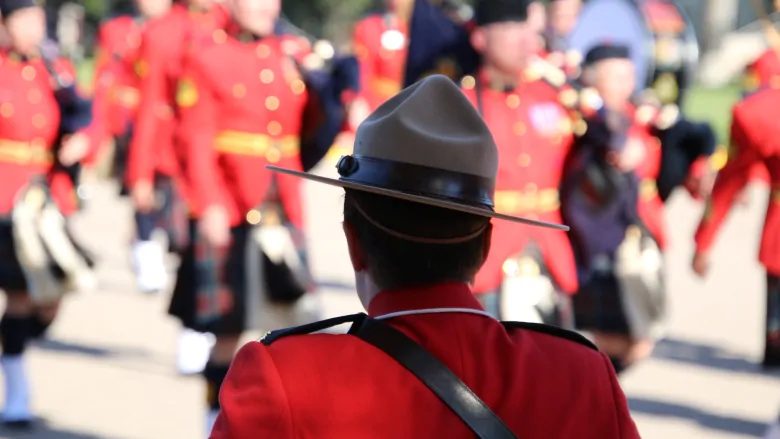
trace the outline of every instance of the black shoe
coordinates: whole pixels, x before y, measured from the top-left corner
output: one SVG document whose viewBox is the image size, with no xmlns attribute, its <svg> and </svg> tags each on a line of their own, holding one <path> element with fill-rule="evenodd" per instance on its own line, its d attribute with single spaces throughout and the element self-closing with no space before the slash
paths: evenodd
<svg viewBox="0 0 780 439">
<path fill-rule="evenodd" d="M 766 346 L 763 357 L 762 366 L 765 369 L 773 369 L 780 368 L 780 350 L 776 344 L 771 345 L 773 346 Z"/>
<path fill-rule="evenodd" d="M 27 431 L 32 430 L 34 425 L 33 420 L 29 419 L 26 420 L 3 421 L 2 424 L 5 429 L 19 431 Z"/>
</svg>

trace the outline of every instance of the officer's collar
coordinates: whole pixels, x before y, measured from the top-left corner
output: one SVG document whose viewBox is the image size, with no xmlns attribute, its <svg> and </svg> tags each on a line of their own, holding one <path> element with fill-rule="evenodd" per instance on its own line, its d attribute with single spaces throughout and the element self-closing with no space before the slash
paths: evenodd
<svg viewBox="0 0 780 439">
<path fill-rule="evenodd" d="M 40 53 L 38 52 L 28 55 L 22 54 L 19 52 L 12 49 L 8 49 L 6 53 L 9 60 L 23 63 L 31 61 L 40 58 Z"/>
<path fill-rule="evenodd" d="M 466 309 L 481 310 L 482 308 L 468 285 L 464 283 L 443 283 L 434 285 L 390 290 L 385 290 L 377 294 L 370 303 L 368 307 L 368 314 L 375 317 L 397 312 L 428 309 L 457 308 Z"/>
<path fill-rule="evenodd" d="M 490 89 L 502 93 L 509 93 L 516 90 L 519 85 L 520 80 L 514 81 L 507 81 L 503 79 L 492 76 L 487 69 L 483 69 L 480 73 L 479 77 L 481 82 Z"/>
<path fill-rule="evenodd" d="M 261 41 L 264 37 L 255 35 L 248 31 L 244 30 L 240 30 L 235 33 L 236 39 L 243 43 L 250 43 L 257 42 Z"/>
</svg>

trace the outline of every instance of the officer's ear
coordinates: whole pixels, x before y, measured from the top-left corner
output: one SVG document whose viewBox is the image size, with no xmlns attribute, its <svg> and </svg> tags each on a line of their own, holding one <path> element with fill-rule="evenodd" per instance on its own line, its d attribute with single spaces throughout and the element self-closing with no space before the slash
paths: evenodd
<svg viewBox="0 0 780 439">
<path fill-rule="evenodd" d="M 486 31 L 484 27 L 476 27 L 472 32 L 470 36 L 470 41 L 473 48 L 479 53 L 484 53 L 487 42 Z"/>
<path fill-rule="evenodd" d="M 367 269 L 367 265 L 364 252 L 357 237 L 354 227 L 345 220 L 342 224 L 345 236 L 347 241 L 349 254 L 352 265 L 355 272 L 359 272 Z"/>
</svg>

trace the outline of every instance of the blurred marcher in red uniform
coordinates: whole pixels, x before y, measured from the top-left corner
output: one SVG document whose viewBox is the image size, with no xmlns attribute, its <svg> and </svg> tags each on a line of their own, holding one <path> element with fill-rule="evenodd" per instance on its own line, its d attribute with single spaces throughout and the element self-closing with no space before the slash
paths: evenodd
<svg viewBox="0 0 780 439">
<path fill-rule="evenodd" d="M 780 89 L 766 88 L 751 95 L 733 107 L 731 131 L 731 148 L 728 163 L 718 173 L 713 190 L 695 236 L 696 252 L 693 261 L 693 270 L 700 276 L 705 276 L 710 266 L 711 251 L 717 236 L 735 200 L 750 180 L 752 168 L 761 163 L 768 171 L 770 180 L 770 195 L 763 230 L 758 258 L 766 271 L 766 309 L 765 346 L 762 364 L 767 368 L 780 366 L 780 140 L 778 126 L 774 117 L 775 109 L 780 103 Z"/>
<path fill-rule="evenodd" d="M 449 391 L 460 380 L 464 394 L 476 395 L 477 401 L 466 410 L 470 413 L 480 412 L 482 425 L 492 417 L 501 428 L 478 436 L 533 439 L 634 439 L 639 437 L 609 360 L 580 335 L 549 326 L 497 321 L 481 308 L 469 286 L 491 246 L 492 221 L 529 222 L 516 228 L 555 225 L 494 213 L 492 195 L 499 166 L 499 153 L 486 123 L 449 78 L 435 74 L 415 84 L 381 105 L 358 129 L 354 155 L 343 157 L 338 166 L 339 180 L 281 169 L 285 173 L 345 188 L 344 229 L 357 285 L 357 295 L 370 317 L 362 313 L 279 331 L 244 346 L 234 360 L 220 394 L 222 410 L 212 432 L 211 439 L 323 437 L 351 438 L 474 438 L 476 433 L 420 380 L 374 344 L 401 338 L 394 353 L 405 358 L 416 348 L 415 361 L 428 357 L 427 371 L 437 370 L 434 380 Z M 349 335 L 309 334 L 346 322 L 354 322 Z M 455 379 L 445 380 L 447 368 Z M 376 338 L 366 336 L 373 326 Z M 428 369 L 434 363 L 445 370 Z"/>
<path fill-rule="evenodd" d="M 158 242 L 151 239 L 153 230 L 159 227 L 166 232 L 170 249 L 180 253 L 189 241 L 187 219 L 192 201 L 190 191 L 183 175 L 183 168 L 186 163 L 186 153 L 176 139 L 175 132 L 181 117 L 175 101 L 176 90 L 187 54 L 224 36 L 229 17 L 224 5 L 208 0 L 190 0 L 174 4 L 171 10 L 162 17 L 149 23 L 145 31 L 135 66 L 140 96 L 135 124 L 130 142 L 126 180 L 132 195 L 138 229 L 137 239 L 133 247 L 133 258 L 141 289 L 149 291 L 159 290 L 167 284 L 168 276 L 165 266 L 165 250 Z M 201 373 L 207 360 L 212 343 L 212 336 L 183 328 L 179 336 L 177 346 L 177 368 L 181 374 Z"/>
<path fill-rule="evenodd" d="M 471 34 L 471 44 L 482 56 L 482 64 L 476 75 L 464 77 L 461 82 L 464 93 L 484 117 L 498 145 L 500 162 L 496 185 L 496 211 L 513 215 L 522 215 L 550 222 L 560 222 L 558 189 L 564 160 L 572 141 L 572 128 L 567 111 L 558 101 L 559 92 L 528 67 L 533 55 L 538 52 L 541 27 L 537 25 L 544 11 L 538 4 L 525 0 L 498 1 L 485 0 L 476 3 L 476 27 Z M 577 277 L 574 259 L 566 234 L 560 231 L 530 228 L 517 230 L 508 223 L 496 223 L 491 251 L 475 280 L 474 290 L 486 310 L 509 320 L 535 320 L 562 326 L 572 326 L 568 295 L 577 291 Z M 525 314 L 537 307 L 538 317 L 531 317 Z M 527 301 L 537 296 L 536 305 Z M 523 288 L 512 287 L 520 284 L 527 285 Z"/>
<path fill-rule="evenodd" d="M 29 427 L 31 419 L 29 389 L 24 366 L 24 352 L 30 337 L 43 330 L 56 315 L 61 294 L 68 287 L 65 282 L 78 281 L 70 276 L 79 275 L 85 264 L 69 242 L 64 219 L 76 211 L 74 187 L 65 169 L 76 164 L 90 153 L 90 134 L 87 129 L 91 117 L 89 105 L 74 107 L 83 103 L 75 92 L 75 71 L 69 61 L 61 58 L 49 58 L 41 49 L 46 31 L 44 10 L 32 0 L 2 0 L 0 4 L 0 11 L 10 44 L 0 55 L 0 203 L 0 287 L 7 295 L 5 312 L 0 325 L 0 341 L 3 349 L 2 364 L 5 377 L 5 406 L 1 419 L 10 427 Z M 53 250 L 45 237 L 41 239 L 34 219 L 43 207 L 49 219 L 46 226 L 47 235 L 63 239 L 57 244 L 55 255 L 45 256 L 37 245 Z M 60 271 L 57 275 L 48 264 L 53 262 Z"/>
<path fill-rule="evenodd" d="M 306 66 L 316 64 L 307 40 L 287 32 L 279 20 L 280 0 L 230 0 L 229 5 L 233 20 L 227 32 L 216 33 L 212 42 L 190 52 L 184 62 L 176 98 L 177 110 L 180 116 L 179 136 L 186 155 L 186 177 L 190 189 L 193 220 L 190 245 L 184 250 L 170 309 L 190 329 L 215 334 L 216 343 L 203 373 L 208 385 L 209 423 L 213 422 L 219 407 L 218 393 L 243 332 L 263 323 L 256 319 L 258 294 L 278 300 L 292 308 L 312 286 L 306 273 L 303 205 L 300 180 L 294 177 L 274 175 L 263 167 L 267 164 L 278 164 L 302 170 L 314 166 L 332 143 L 344 120 L 336 120 L 327 132 L 333 134 L 318 143 L 321 152 L 311 160 L 309 114 L 329 97 L 315 92 L 313 77 Z M 350 57 L 353 81 L 357 82 L 357 61 Z M 253 285 L 249 277 L 261 276 L 260 285 Z M 343 78 L 337 64 L 332 77 Z M 337 86 L 328 91 L 342 94 Z M 335 108 L 333 112 L 343 114 L 343 109 Z M 262 254 L 255 251 L 258 243 Z"/>
</svg>

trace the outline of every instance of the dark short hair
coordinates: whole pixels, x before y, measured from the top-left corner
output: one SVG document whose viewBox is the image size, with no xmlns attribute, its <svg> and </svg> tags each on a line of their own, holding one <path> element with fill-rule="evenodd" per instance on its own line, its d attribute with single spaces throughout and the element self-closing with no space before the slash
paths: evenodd
<svg viewBox="0 0 780 439">
<path fill-rule="evenodd" d="M 352 227 L 364 253 L 369 272 L 379 287 L 383 289 L 405 288 L 447 282 L 471 282 L 484 262 L 484 249 L 488 218 L 374 194 L 346 189 L 343 220 Z M 482 233 L 467 241 L 453 244 L 433 244 L 410 241 L 389 234 L 371 223 L 358 209 L 356 205 L 375 222 L 388 229 L 411 236 L 429 238 L 448 238 L 466 236 L 481 229 Z"/>
</svg>

